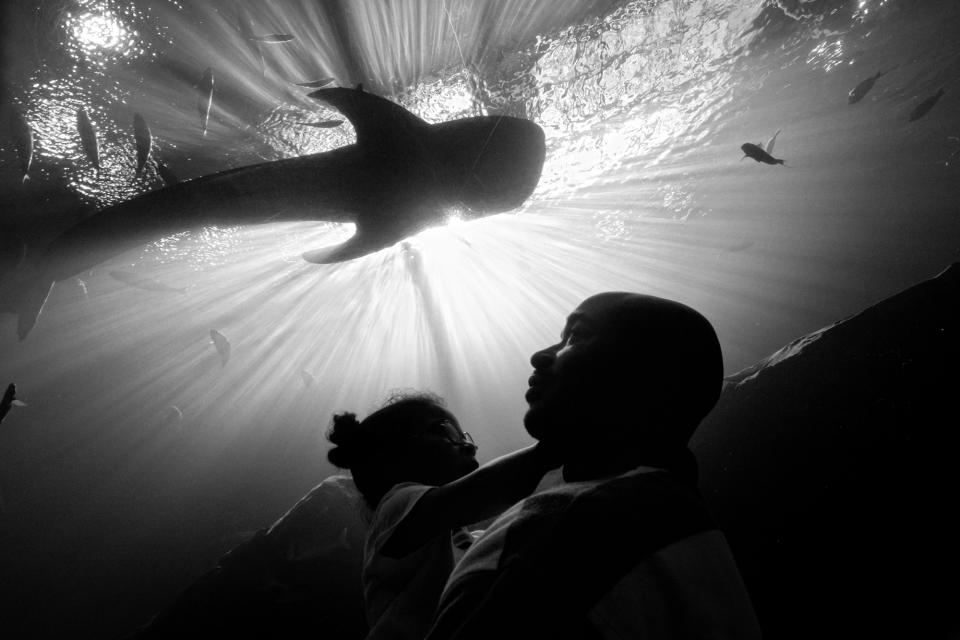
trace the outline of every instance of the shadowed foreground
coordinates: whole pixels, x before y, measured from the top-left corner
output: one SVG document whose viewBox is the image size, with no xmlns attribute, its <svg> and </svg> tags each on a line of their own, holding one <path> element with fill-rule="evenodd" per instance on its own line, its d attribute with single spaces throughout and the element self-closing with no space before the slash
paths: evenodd
<svg viewBox="0 0 960 640">
<path fill-rule="evenodd" d="M 942 274 L 885 300 L 852 317 L 794 341 L 765 360 L 733 376 L 716 407 L 694 436 L 693 446 L 701 465 L 701 488 L 727 534 L 768 638 L 857 637 L 954 637 L 960 623 L 955 614 L 960 591 L 955 578 L 960 570 L 960 525 L 953 516 L 960 483 L 954 470 L 960 437 L 955 397 L 960 385 L 960 335 L 956 302 L 960 294 L 960 265 L 954 264 Z"/>
</svg>

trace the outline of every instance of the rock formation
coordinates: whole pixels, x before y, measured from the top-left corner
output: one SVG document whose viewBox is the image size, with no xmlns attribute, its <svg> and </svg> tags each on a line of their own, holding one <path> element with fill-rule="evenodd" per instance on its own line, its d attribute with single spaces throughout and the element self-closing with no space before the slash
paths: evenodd
<svg viewBox="0 0 960 640">
<path fill-rule="evenodd" d="M 960 434 L 957 400 L 960 393 L 960 265 L 954 264 L 940 275 L 889 298 L 852 317 L 798 339 L 766 359 L 729 378 L 718 405 L 697 431 L 692 446 L 701 464 L 701 489 L 729 538 L 768 638 L 879 637 L 944 637 L 960 628 L 956 607 L 960 600 L 960 527 L 955 516 L 960 480 L 955 470 Z"/>
</svg>

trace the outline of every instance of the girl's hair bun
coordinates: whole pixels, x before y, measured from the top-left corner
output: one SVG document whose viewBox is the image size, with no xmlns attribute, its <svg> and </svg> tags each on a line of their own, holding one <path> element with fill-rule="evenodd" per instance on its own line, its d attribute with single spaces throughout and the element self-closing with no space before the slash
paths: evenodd
<svg viewBox="0 0 960 640">
<path fill-rule="evenodd" d="M 326 434 L 326 439 L 336 446 L 329 450 L 327 456 L 329 461 L 339 468 L 350 469 L 356 464 L 363 449 L 360 442 L 363 440 L 359 421 L 354 413 L 347 412 L 339 414 L 335 414 L 332 419 L 331 424 Z"/>
</svg>

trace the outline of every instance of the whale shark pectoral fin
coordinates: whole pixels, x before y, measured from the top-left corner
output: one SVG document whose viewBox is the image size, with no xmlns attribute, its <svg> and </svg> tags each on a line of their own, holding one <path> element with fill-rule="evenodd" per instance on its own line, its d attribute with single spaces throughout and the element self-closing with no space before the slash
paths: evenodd
<svg viewBox="0 0 960 640">
<path fill-rule="evenodd" d="M 411 134 L 424 134 L 431 125 L 399 105 L 378 96 L 366 92 L 361 89 L 331 88 L 324 88 L 312 92 L 307 95 L 342 113 L 355 128 L 358 145 L 384 144 L 401 140 Z"/>
<path fill-rule="evenodd" d="M 327 264 L 355 259 L 378 251 L 394 245 L 427 228 L 441 224 L 444 219 L 444 210 L 438 207 L 423 206 L 410 209 L 401 206 L 388 215 L 378 211 L 375 215 L 368 212 L 355 221 L 356 231 L 352 237 L 340 244 L 305 252 L 301 256 L 308 262 L 319 264 Z"/>
<path fill-rule="evenodd" d="M 366 242 L 359 235 L 355 235 L 343 243 L 309 251 L 303 253 L 302 256 L 305 261 L 315 264 L 329 264 L 346 261 L 361 257 L 377 251 L 389 245 Z"/>
</svg>

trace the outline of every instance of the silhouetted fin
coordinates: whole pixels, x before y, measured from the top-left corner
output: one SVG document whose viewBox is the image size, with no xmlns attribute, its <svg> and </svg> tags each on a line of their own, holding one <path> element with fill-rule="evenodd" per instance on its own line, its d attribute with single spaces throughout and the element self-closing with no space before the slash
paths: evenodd
<svg viewBox="0 0 960 640">
<path fill-rule="evenodd" d="M 379 237 L 373 242 L 368 235 L 362 235 L 358 227 L 357 233 L 346 241 L 340 244 L 321 248 L 303 253 L 302 256 L 305 261 L 316 264 L 329 264 L 353 259 L 370 254 L 398 242 L 403 236 L 392 236 L 386 239 Z"/>
<path fill-rule="evenodd" d="M 779 128 L 776 133 L 772 136 L 765 146 L 765 150 L 767 153 L 772 155 L 774 147 L 775 142 L 777 137 L 781 131 Z"/>
<path fill-rule="evenodd" d="M 405 137 L 409 142 L 412 135 L 422 136 L 426 134 L 430 125 L 425 121 L 400 106 L 386 99 L 365 92 L 361 89 L 327 88 L 312 92 L 307 95 L 340 112 L 349 120 L 356 130 L 357 142 L 361 146 L 382 145 L 391 146 Z"/>
</svg>

